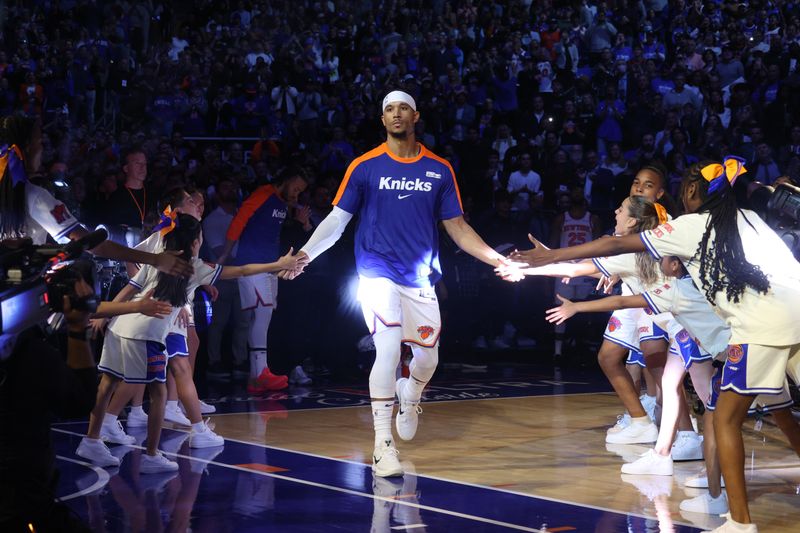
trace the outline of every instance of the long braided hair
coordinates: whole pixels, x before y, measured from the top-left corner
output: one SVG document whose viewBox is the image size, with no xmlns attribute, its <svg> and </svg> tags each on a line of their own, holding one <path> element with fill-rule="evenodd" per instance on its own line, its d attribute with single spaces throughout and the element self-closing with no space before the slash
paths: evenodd
<svg viewBox="0 0 800 533">
<path fill-rule="evenodd" d="M 714 161 L 703 161 L 690 166 L 681 184 L 681 197 L 685 196 L 688 185 L 696 182 L 702 202 L 697 212 L 709 214 L 703 236 L 692 260 L 699 259 L 702 288 L 708 301 L 714 306 L 717 293 L 724 290 L 728 301 L 738 303 L 746 288 L 750 287 L 760 293 L 767 293 L 770 288 L 770 282 L 760 267 L 747 261 L 738 228 L 738 217 L 740 213 L 733 189 L 723 176 L 724 184 L 715 191 L 709 194 L 709 182 L 701 175 L 701 170 Z M 710 239 L 713 231 L 714 239 Z"/>
<path fill-rule="evenodd" d="M 14 184 L 10 172 L 11 165 L 7 165 L 4 176 L 0 176 L 0 237 L 5 238 L 14 238 L 23 236 L 25 232 L 26 215 L 25 194 L 25 183 Z M 26 150 L 33 133 L 34 122 L 30 118 L 20 115 L 8 115 L 0 119 L 0 145 L 17 145 L 22 151 Z"/>
</svg>

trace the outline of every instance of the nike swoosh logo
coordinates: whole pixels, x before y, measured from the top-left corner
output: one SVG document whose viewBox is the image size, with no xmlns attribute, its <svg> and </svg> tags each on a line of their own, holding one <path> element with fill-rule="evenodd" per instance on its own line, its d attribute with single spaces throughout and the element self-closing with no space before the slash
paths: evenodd
<svg viewBox="0 0 800 533">
<path fill-rule="evenodd" d="M 404 195 L 402 194 L 398 194 L 398 199 L 401 200 L 411 196 L 413 194 L 408 194 Z"/>
<path fill-rule="evenodd" d="M 382 458 L 383 457 L 379 458 L 376 458 L 378 457 L 373 456 L 374 462 L 376 464 L 378 464 Z"/>
</svg>

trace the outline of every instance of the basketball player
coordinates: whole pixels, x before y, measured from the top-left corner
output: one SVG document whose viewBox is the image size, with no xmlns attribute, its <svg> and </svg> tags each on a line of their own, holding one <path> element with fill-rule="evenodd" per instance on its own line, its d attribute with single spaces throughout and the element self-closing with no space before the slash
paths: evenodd
<svg viewBox="0 0 800 533">
<path fill-rule="evenodd" d="M 440 220 L 448 234 L 462 250 L 493 267 L 506 263 L 504 258 L 485 243 L 465 220 L 454 172 L 448 161 L 434 154 L 415 139 L 415 125 L 420 117 L 413 98 L 403 91 L 392 91 L 382 100 L 381 119 L 387 133 L 387 141 L 354 160 L 349 166 L 333 203 L 334 209 L 321 223 L 298 254 L 313 260 L 336 242 L 353 216 L 359 214 L 355 246 L 356 262 L 359 278 L 359 300 L 376 348 L 376 357 L 369 380 L 375 436 L 373 471 L 379 478 L 403 475 L 391 428 L 395 392 L 400 400 L 396 428 L 402 440 L 410 440 L 416 434 L 421 393 L 436 369 L 441 322 L 434 284 L 441 278 L 437 225 Z M 410 344 L 413 354 L 409 377 L 395 381 L 395 370 L 400 359 L 401 343 Z M 284 274 L 290 278 L 298 275 L 298 271 Z"/>
</svg>

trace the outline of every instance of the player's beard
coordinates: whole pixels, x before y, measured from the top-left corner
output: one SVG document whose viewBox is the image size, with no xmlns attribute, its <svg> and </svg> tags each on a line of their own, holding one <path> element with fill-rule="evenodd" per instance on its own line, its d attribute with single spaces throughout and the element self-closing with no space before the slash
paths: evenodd
<svg viewBox="0 0 800 533">
<path fill-rule="evenodd" d="M 398 132 L 390 131 L 388 132 L 388 136 L 389 135 L 397 140 L 404 140 L 408 139 L 409 135 L 409 133 L 407 130 L 403 130 Z"/>
</svg>

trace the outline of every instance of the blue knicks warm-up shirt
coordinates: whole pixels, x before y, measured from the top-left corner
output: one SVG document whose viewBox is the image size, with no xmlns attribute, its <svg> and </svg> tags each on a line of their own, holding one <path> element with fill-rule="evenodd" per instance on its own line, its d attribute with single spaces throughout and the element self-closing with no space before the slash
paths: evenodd
<svg viewBox="0 0 800 533">
<path fill-rule="evenodd" d="M 385 143 L 352 161 L 332 204 L 350 213 L 360 215 L 355 244 L 356 265 L 359 274 L 369 278 L 385 277 L 400 285 L 416 287 L 430 287 L 441 278 L 441 267 L 439 262 L 437 221 L 454 218 L 464 214 L 454 172 L 449 162 L 420 145 L 420 153 L 414 158 L 400 158 L 392 154 Z"/>
<path fill-rule="evenodd" d="M 226 235 L 227 239 L 239 242 L 236 258 L 231 260 L 232 265 L 243 265 L 253 263 L 268 263 L 275 262 L 280 256 L 280 236 L 281 228 L 287 216 L 287 205 L 272 185 L 265 185 L 259 187 L 245 200 L 230 224 Z"/>
</svg>

